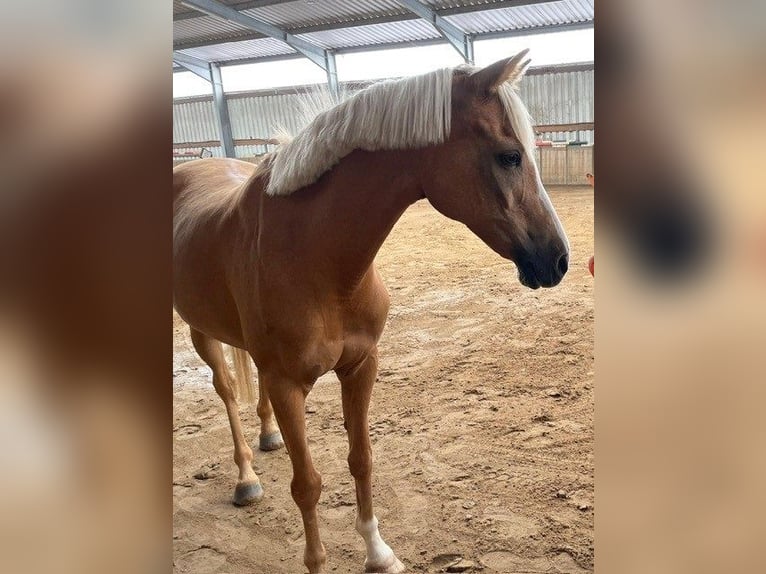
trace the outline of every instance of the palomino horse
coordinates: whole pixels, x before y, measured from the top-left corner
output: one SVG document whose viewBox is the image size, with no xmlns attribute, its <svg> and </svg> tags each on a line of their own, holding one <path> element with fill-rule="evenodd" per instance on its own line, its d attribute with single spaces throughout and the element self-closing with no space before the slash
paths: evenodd
<svg viewBox="0 0 766 574">
<path fill-rule="evenodd" d="M 226 406 L 235 443 L 234 457 L 240 472 L 233 500 L 241 505 L 262 497 L 262 485 L 251 467 L 252 455 L 241 428 L 235 396 L 253 384 L 245 372 L 248 352 L 258 369 L 261 448 L 270 449 L 286 443 L 293 468 L 291 493 L 302 515 L 306 540 L 304 561 L 310 573 L 322 572 L 327 559 L 320 537 L 316 507 L 322 479 L 312 463 L 305 431 L 305 399 L 318 377 L 333 369 L 340 380 L 343 412 L 349 443 L 348 465 L 355 480 L 357 504 L 356 528 L 367 545 L 366 572 L 402 572 L 404 567 L 381 537 L 373 510 L 371 483 L 372 458 L 368 427 L 368 407 L 378 367 L 377 344 L 387 316 L 389 296 L 372 260 L 398 219 L 411 204 L 426 197 L 441 214 L 464 223 L 502 257 L 516 262 L 520 283 L 531 288 L 556 286 L 568 269 L 568 241 L 543 186 L 533 156 L 534 132 L 515 87 L 526 66 L 523 53 L 481 69 L 461 67 L 374 85 L 315 118 L 311 124 L 258 166 L 230 159 L 196 160 L 174 169 L 174 303 L 179 314 L 189 323 L 194 347 L 213 372 L 213 384 Z M 221 341 L 237 349 L 239 377 L 233 377 L 225 364 Z"/>
</svg>

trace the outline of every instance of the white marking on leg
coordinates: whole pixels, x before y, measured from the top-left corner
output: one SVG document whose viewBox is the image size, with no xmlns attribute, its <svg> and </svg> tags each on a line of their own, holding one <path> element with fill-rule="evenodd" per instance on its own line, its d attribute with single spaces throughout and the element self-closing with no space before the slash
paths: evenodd
<svg viewBox="0 0 766 574">
<path fill-rule="evenodd" d="M 366 522 L 357 519 L 356 524 L 356 530 L 363 538 L 366 545 L 367 557 L 366 564 L 371 564 L 383 566 L 391 562 L 394 555 L 393 551 L 380 536 L 378 528 L 378 520 L 374 515 L 372 519 Z"/>
</svg>

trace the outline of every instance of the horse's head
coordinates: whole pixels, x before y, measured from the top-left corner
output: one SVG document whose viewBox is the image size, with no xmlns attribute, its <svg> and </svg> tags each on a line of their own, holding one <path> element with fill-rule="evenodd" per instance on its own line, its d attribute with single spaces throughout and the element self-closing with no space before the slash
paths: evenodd
<svg viewBox="0 0 766 574">
<path fill-rule="evenodd" d="M 478 70 L 459 69 L 453 75 L 451 125 L 450 136 L 444 144 L 431 147 L 424 165 L 427 172 L 423 178 L 423 192 L 432 205 L 443 214 L 466 225 L 497 253 L 517 264 L 520 283 L 530 288 L 551 287 L 559 283 L 568 269 L 569 248 L 566 236 L 542 183 L 534 157 L 534 134 L 529 116 L 515 89 L 529 61 L 522 61 L 527 51 Z"/>
</svg>

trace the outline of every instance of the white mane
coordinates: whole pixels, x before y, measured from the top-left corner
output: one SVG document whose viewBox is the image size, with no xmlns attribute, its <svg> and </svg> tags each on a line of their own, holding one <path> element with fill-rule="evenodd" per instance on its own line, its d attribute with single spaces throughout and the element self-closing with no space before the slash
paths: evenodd
<svg viewBox="0 0 766 574">
<path fill-rule="evenodd" d="M 270 173 L 267 194 L 272 196 L 287 195 L 316 181 L 344 157 L 356 149 L 371 151 L 380 150 L 409 149 L 442 143 L 449 137 L 450 129 L 453 68 L 446 68 L 422 75 L 374 84 L 328 110 L 317 114 L 302 131 L 293 138 L 282 131 L 280 138 L 283 142 L 268 163 Z M 500 87 L 499 94 L 514 130 L 531 158 L 534 147 L 534 134 L 528 112 L 517 94 L 515 85 L 508 83 Z M 329 103 L 328 97 L 315 97 L 304 100 L 304 113 L 315 114 Z"/>
</svg>

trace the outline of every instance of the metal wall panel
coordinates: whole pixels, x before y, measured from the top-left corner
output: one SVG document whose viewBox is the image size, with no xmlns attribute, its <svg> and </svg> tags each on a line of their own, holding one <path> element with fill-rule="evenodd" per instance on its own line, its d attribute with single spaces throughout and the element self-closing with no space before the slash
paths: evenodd
<svg viewBox="0 0 766 574">
<path fill-rule="evenodd" d="M 536 125 L 594 122 L 594 70 L 585 70 L 536 74 L 532 73 L 523 79 L 520 90 L 522 98 L 526 104 Z M 293 133 L 300 129 L 298 117 L 298 94 L 284 90 L 227 95 L 234 139 L 267 138 L 273 137 L 276 127 L 283 126 Z M 212 101 L 208 98 L 177 99 L 174 103 L 174 143 L 211 141 L 219 138 Z M 594 139 L 593 130 L 574 132 L 561 132 L 544 134 L 545 138 L 557 141 L 579 140 L 592 144 Z M 237 146 L 237 153 L 249 156 L 265 152 L 265 146 Z M 356 88 L 347 90 L 350 95 Z"/>
<path fill-rule="evenodd" d="M 272 137 L 277 128 L 283 126 L 293 133 L 297 131 L 298 103 L 298 96 L 290 94 L 280 94 L 229 98 L 228 102 L 231 116 L 234 139 L 259 138 L 266 139 Z"/>
<path fill-rule="evenodd" d="M 531 74 L 524 77 L 520 87 L 520 94 L 532 117 L 534 124 L 541 125 L 594 122 L 594 69 L 571 72 L 557 72 L 542 74 Z M 579 132 L 546 134 L 548 138 L 556 141 L 577 140 L 593 143 L 593 130 Z"/>
<path fill-rule="evenodd" d="M 173 106 L 173 143 L 179 143 L 218 140 L 219 136 L 212 97 L 203 99 L 197 97 L 189 101 L 177 100 Z"/>
</svg>

